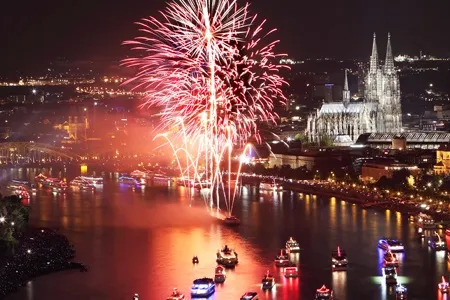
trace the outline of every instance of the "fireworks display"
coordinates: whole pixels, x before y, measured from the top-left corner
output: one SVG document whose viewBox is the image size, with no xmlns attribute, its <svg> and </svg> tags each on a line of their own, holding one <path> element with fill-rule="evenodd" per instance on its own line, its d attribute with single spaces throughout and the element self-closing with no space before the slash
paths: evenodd
<svg viewBox="0 0 450 300">
<path fill-rule="evenodd" d="M 256 16 L 249 13 L 247 5 L 240 7 L 235 0 L 179 0 L 170 2 L 165 10 L 161 12 L 158 18 L 152 17 L 145 19 L 138 23 L 142 34 L 133 40 L 124 42 L 140 53 L 140 57 L 123 60 L 124 65 L 138 69 L 138 74 L 127 83 L 133 83 L 136 89 L 145 90 L 145 101 L 142 107 L 153 106 L 160 108 L 161 120 L 160 129 L 168 133 L 162 135 L 170 144 L 176 157 L 183 177 L 190 182 L 197 182 L 210 188 L 208 203 L 212 206 L 215 198 L 219 209 L 219 199 L 223 193 L 228 214 L 232 212 L 236 188 L 231 186 L 231 157 L 240 156 L 237 149 L 243 149 L 244 155 L 248 148 L 247 144 L 250 137 L 260 141 L 258 126 L 261 122 L 275 122 L 277 116 L 274 110 L 274 103 L 279 102 L 283 103 L 285 99 L 281 89 L 285 82 L 279 74 L 281 66 L 277 64 L 281 55 L 274 54 L 274 48 L 278 41 L 269 40 L 271 31 L 265 32 L 263 28 L 264 21 L 255 26 Z M 240 165 L 233 173 L 239 174 Z M 228 182 L 226 188 L 224 182 Z"/>
</svg>

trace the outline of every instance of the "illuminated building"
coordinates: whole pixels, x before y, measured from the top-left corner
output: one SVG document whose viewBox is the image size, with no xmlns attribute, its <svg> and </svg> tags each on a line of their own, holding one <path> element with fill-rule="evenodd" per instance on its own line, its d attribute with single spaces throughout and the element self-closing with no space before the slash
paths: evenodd
<svg viewBox="0 0 450 300">
<path fill-rule="evenodd" d="M 376 42 L 375 34 L 373 40 L 372 54 L 370 60 L 370 67 L 365 82 L 365 98 L 363 102 L 352 102 L 348 85 L 347 74 L 345 74 L 345 81 L 342 101 L 338 102 L 324 103 L 318 111 L 309 116 L 307 124 L 307 133 L 310 141 L 316 142 L 325 136 L 330 137 L 334 140 L 339 136 L 347 136 L 349 140 L 355 142 L 361 133 L 400 133 L 402 127 L 400 97 L 400 88 L 398 75 L 394 67 L 394 62 L 389 34 L 388 37 L 386 57 L 384 66 L 380 66 Z"/>
</svg>

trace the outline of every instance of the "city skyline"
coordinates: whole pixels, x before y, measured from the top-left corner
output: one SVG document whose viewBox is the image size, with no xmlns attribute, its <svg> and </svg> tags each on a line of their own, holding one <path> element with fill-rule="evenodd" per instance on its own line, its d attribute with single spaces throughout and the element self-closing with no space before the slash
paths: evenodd
<svg viewBox="0 0 450 300">
<path fill-rule="evenodd" d="M 366 38 L 376 31 L 379 37 L 387 36 L 390 31 L 395 41 L 396 54 L 403 53 L 411 55 L 418 55 L 421 50 L 424 54 L 449 55 L 450 41 L 442 31 L 445 26 L 444 12 L 448 10 L 450 3 L 442 3 L 438 6 L 402 0 L 391 3 L 374 2 L 369 5 L 355 1 L 327 1 L 323 3 L 310 2 L 301 4 L 286 0 L 279 0 L 275 7 L 271 1 L 251 1 L 251 9 L 262 18 L 268 18 L 268 26 L 278 28 L 275 37 L 281 40 L 279 50 L 294 58 L 313 57 L 365 58 L 370 55 L 366 46 L 371 44 L 371 38 Z M 95 1 L 60 2 L 53 0 L 44 0 L 37 3 L 27 1 L 19 3 L 11 2 L 5 3 L 0 15 L 2 22 L 0 33 L 3 37 L 3 46 L 0 50 L 0 70 L 6 71 L 29 68 L 60 57 L 76 60 L 93 59 L 119 59 L 126 56 L 127 49 L 120 44 L 125 40 L 130 39 L 138 28 L 134 23 L 139 20 L 155 13 L 164 6 L 165 0 L 152 1 L 130 0 L 127 4 L 107 2 L 103 0 Z"/>
</svg>

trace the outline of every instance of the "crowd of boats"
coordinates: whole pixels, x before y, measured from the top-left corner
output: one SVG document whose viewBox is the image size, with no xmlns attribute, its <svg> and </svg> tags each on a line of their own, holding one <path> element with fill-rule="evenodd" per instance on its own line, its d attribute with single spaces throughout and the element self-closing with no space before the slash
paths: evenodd
<svg viewBox="0 0 450 300">
<path fill-rule="evenodd" d="M 223 248 L 218 250 L 216 254 L 216 261 L 218 265 L 215 269 L 213 278 L 206 277 L 195 279 L 193 282 L 190 294 L 192 298 L 208 298 L 216 293 L 216 285 L 226 282 L 226 269 L 233 268 L 239 263 L 238 255 L 235 250 L 225 245 Z M 279 254 L 275 257 L 274 262 L 277 267 L 283 268 L 283 273 L 286 278 L 295 278 L 299 276 L 298 272 L 298 268 L 290 259 L 289 254 L 298 254 L 301 250 L 297 241 L 291 237 L 286 243 L 285 248 L 281 249 Z M 332 251 L 332 262 L 333 270 L 345 270 L 347 265 L 347 259 L 345 251 L 338 247 L 337 251 Z M 276 285 L 275 277 L 268 270 L 263 276 L 261 282 L 261 289 L 264 291 L 272 290 Z M 324 285 L 316 290 L 315 299 L 326 300 L 333 300 L 333 291 Z M 177 289 L 174 289 L 172 293 L 168 296 L 167 300 L 177 300 L 186 299 L 185 295 Z M 254 291 L 247 291 L 241 296 L 240 300 L 253 300 L 258 299 L 258 292 Z M 192 264 L 199 264 L 200 260 L 196 255 L 192 259 Z"/>
<path fill-rule="evenodd" d="M 36 193 L 38 189 L 46 189 L 56 193 L 65 192 L 69 189 L 89 191 L 94 191 L 103 189 L 104 181 L 102 177 L 86 176 L 78 176 L 68 182 L 61 179 L 47 176 L 42 173 L 34 177 L 34 182 L 18 180 L 12 180 L 6 185 L 7 190 L 15 194 L 21 198 L 25 199 L 29 198 L 31 194 Z M 121 173 L 118 179 L 119 184 L 131 186 L 142 186 L 161 183 L 166 185 L 172 180 L 169 176 L 152 172 L 136 170 L 128 174 Z"/>
<path fill-rule="evenodd" d="M 399 260 L 397 254 L 405 251 L 405 247 L 402 242 L 396 239 L 388 238 L 383 238 L 378 241 L 377 247 L 383 251 L 382 275 L 387 286 L 394 291 L 396 300 L 400 300 L 407 299 L 408 289 L 399 282 L 398 277 Z M 213 278 L 200 278 L 194 280 L 191 290 L 191 298 L 207 298 L 214 294 L 216 290 L 216 285 L 226 282 L 226 269 L 235 267 L 239 262 L 237 251 L 226 246 L 217 251 L 216 258 L 217 266 Z M 275 266 L 279 268 L 283 268 L 282 273 L 287 278 L 295 278 L 299 276 L 298 267 L 290 258 L 292 254 L 300 253 L 301 249 L 298 242 L 291 237 L 286 243 L 285 247 L 275 256 L 274 261 Z M 331 251 L 331 258 L 330 262 L 332 271 L 337 272 L 346 271 L 349 264 L 346 251 L 338 246 L 335 250 Z M 413 218 L 416 224 L 417 230 L 419 237 L 424 237 L 423 230 L 435 230 L 437 225 L 430 216 L 423 214 L 419 214 Z M 447 246 L 445 240 L 435 231 L 428 239 L 428 246 L 435 251 L 447 251 Z M 330 300 L 334 299 L 333 290 L 325 285 L 315 290 L 315 300 Z M 263 276 L 261 283 L 261 289 L 264 291 L 272 290 L 276 285 L 276 279 L 269 270 Z M 437 286 L 441 294 L 450 294 L 450 285 L 443 275 L 441 281 Z M 166 300 L 173 300 L 186 299 L 184 294 L 175 289 Z M 248 291 L 239 299 L 244 300 L 251 300 L 258 299 L 258 293 L 255 291 Z M 194 256 L 192 260 L 193 265 L 200 262 L 198 257 Z M 450 235 L 450 229 L 447 229 L 445 234 Z M 448 257 L 450 262 L 450 253 Z"/>
</svg>

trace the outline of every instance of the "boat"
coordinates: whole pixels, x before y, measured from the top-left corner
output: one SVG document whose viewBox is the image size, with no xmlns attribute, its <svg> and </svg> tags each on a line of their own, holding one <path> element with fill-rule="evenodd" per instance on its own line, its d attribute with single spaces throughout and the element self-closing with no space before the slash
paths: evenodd
<svg viewBox="0 0 450 300">
<path fill-rule="evenodd" d="M 235 226 L 240 225 L 240 221 L 237 217 L 233 216 L 229 216 L 227 217 L 223 220 L 225 224 L 231 226 Z"/>
<path fill-rule="evenodd" d="M 436 229 L 437 227 L 437 225 L 435 221 L 432 216 L 423 213 L 419 213 L 414 219 L 416 224 L 416 227 L 420 227 L 424 229 Z"/>
<path fill-rule="evenodd" d="M 397 284 L 397 274 L 396 270 L 394 266 L 386 266 L 383 270 L 386 283 L 387 284 Z"/>
<path fill-rule="evenodd" d="M 330 300 L 334 299 L 333 296 L 333 291 L 325 286 L 324 284 L 322 287 L 316 290 L 315 300 Z"/>
<path fill-rule="evenodd" d="M 44 186 L 43 187 L 52 189 L 54 191 L 63 191 L 67 189 L 67 185 L 65 182 L 58 178 L 46 178 L 44 182 L 42 182 L 40 183 Z"/>
<path fill-rule="evenodd" d="M 348 262 L 346 252 L 338 246 L 337 249 L 338 250 L 332 251 L 331 257 L 332 255 L 332 270 L 335 271 L 345 271 L 347 268 Z"/>
<path fill-rule="evenodd" d="M 131 185 L 137 186 L 141 184 L 134 178 L 126 176 L 122 176 L 120 177 L 119 178 L 119 182 L 120 184 Z"/>
<path fill-rule="evenodd" d="M 80 176 L 81 179 L 85 180 L 90 184 L 98 188 L 103 186 L 103 178 L 101 177 L 94 177 Z"/>
<path fill-rule="evenodd" d="M 255 300 L 259 299 L 258 296 L 259 295 L 255 292 L 246 292 L 245 294 L 241 296 L 240 300 Z"/>
<path fill-rule="evenodd" d="M 211 296 L 211 295 L 215 293 L 215 284 L 213 279 L 209 278 L 200 278 L 202 279 L 197 279 L 193 281 L 193 284 L 191 290 L 191 297 L 194 298 L 207 298 Z"/>
<path fill-rule="evenodd" d="M 39 174 L 34 178 L 36 182 L 42 183 L 43 182 L 47 179 L 47 176 L 46 176 L 41 173 Z"/>
<path fill-rule="evenodd" d="M 425 236 L 425 234 L 423 228 L 419 227 L 418 229 L 417 227 L 417 234 L 419 238 L 424 238 Z M 447 232 L 446 233 L 447 235 Z"/>
<path fill-rule="evenodd" d="M 438 287 L 441 293 L 444 294 L 445 292 L 445 294 L 449 293 L 450 289 L 450 285 L 449 284 L 446 280 L 444 276 L 442 276 L 442 280 L 438 285 Z"/>
<path fill-rule="evenodd" d="M 433 236 L 429 238 L 428 243 L 429 247 L 435 251 L 445 251 L 447 250 L 447 246 L 446 243 L 436 231 Z"/>
<path fill-rule="evenodd" d="M 399 252 L 403 252 L 404 250 L 404 246 L 399 240 L 384 238 L 385 239 L 380 239 L 378 243 L 378 248 L 382 249 L 386 251 Z"/>
<path fill-rule="evenodd" d="M 289 254 L 292 253 L 298 253 L 300 252 L 300 248 L 298 242 L 291 237 L 290 238 L 286 243 L 286 250 Z"/>
<path fill-rule="evenodd" d="M 272 276 L 268 270 L 267 272 L 264 276 L 262 280 L 262 289 L 265 290 L 271 290 L 275 285 L 275 277 L 274 279 L 273 274 Z"/>
<path fill-rule="evenodd" d="M 296 267 L 288 267 L 286 268 L 285 268 L 284 272 L 284 276 L 287 278 L 294 278 L 298 277 L 298 268 Z"/>
<path fill-rule="evenodd" d="M 175 288 L 173 289 L 175 290 L 173 290 L 171 295 L 166 299 L 168 300 L 181 300 L 185 299 L 185 295 L 181 293 Z"/>
<path fill-rule="evenodd" d="M 74 178 L 69 184 L 70 187 L 79 188 L 77 189 L 84 190 L 95 190 L 95 186 L 82 178 L 81 176 Z"/>
<path fill-rule="evenodd" d="M 384 266 L 391 266 L 398 267 L 399 263 L 396 255 L 390 251 L 387 251 L 384 255 Z"/>
<path fill-rule="evenodd" d="M 192 260 L 193 265 L 194 264 L 198 264 L 199 262 L 199 260 L 197 256 L 194 256 Z"/>
<path fill-rule="evenodd" d="M 281 249 L 279 255 L 277 255 L 274 261 L 276 266 L 279 267 L 285 267 L 290 265 L 289 255 L 285 254 L 283 249 Z"/>
<path fill-rule="evenodd" d="M 237 263 L 238 265 L 238 256 L 236 252 L 232 249 L 230 249 L 226 244 L 225 247 L 217 251 L 217 258 L 216 260 L 218 264 L 228 267 L 234 267 Z"/>
<path fill-rule="evenodd" d="M 140 296 L 139 298 L 139 294 L 135 293 L 133 296 L 133 300 L 139 300 Z"/>
<path fill-rule="evenodd" d="M 450 236 L 450 228 L 447 228 L 445 232 L 446 235 L 449 236 Z"/>
<path fill-rule="evenodd" d="M 397 285 L 395 289 L 396 299 L 397 300 L 403 300 L 407 299 L 407 288 L 401 285 Z"/>
<path fill-rule="evenodd" d="M 272 182 L 261 182 L 259 186 L 260 191 L 261 190 L 272 191 L 281 191 L 283 190 L 283 186 L 276 183 L 275 180 Z"/>
<path fill-rule="evenodd" d="M 221 283 L 225 282 L 226 278 L 226 275 L 224 267 L 221 266 L 217 266 L 215 270 L 215 275 L 214 279 L 215 283 Z"/>
</svg>

